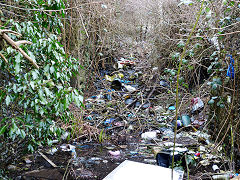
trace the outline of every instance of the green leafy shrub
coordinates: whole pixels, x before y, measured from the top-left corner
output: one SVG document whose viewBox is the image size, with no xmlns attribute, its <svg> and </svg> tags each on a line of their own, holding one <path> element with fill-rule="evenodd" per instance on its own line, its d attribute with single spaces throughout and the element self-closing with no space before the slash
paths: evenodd
<svg viewBox="0 0 240 180">
<path fill-rule="evenodd" d="M 1 52 L 8 60 L 8 64 L 0 58 L 0 75 L 1 79 L 0 88 L 0 137 L 2 150 L 0 153 L 4 155 L 4 151 L 11 151 L 7 144 L 21 139 L 26 148 L 27 146 L 29 151 L 33 151 L 35 147 L 46 144 L 51 145 L 52 139 L 56 139 L 61 135 L 63 131 L 58 124 L 68 121 L 70 114 L 68 110 L 70 103 L 74 102 L 78 107 L 82 106 L 83 98 L 77 90 L 71 87 L 70 82 L 71 77 L 77 74 L 79 66 L 79 61 L 73 57 L 67 55 L 63 46 L 59 41 L 61 34 L 62 23 L 60 18 L 66 15 L 61 11 L 54 12 L 50 15 L 39 10 L 30 12 L 32 19 L 21 20 L 21 23 L 15 19 L 8 20 L 7 17 L 2 17 L 4 21 L 3 29 L 10 29 L 22 34 L 22 39 L 30 41 L 34 44 L 30 45 L 22 45 L 21 48 L 38 64 L 40 68 L 36 69 L 17 51 L 10 46 L 6 45 Z M 47 4 L 42 1 L 21 1 L 19 2 L 27 8 L 37 7 L 45 10 L 53 10 L 64 9 L 65 6 L 62 0 L 50 1 Z M 11 38 L 16 41 L 20 38 L 11 35 Z M 5 157 L 2 155 L 0 161 L 3 161 Z"/>
</svg>

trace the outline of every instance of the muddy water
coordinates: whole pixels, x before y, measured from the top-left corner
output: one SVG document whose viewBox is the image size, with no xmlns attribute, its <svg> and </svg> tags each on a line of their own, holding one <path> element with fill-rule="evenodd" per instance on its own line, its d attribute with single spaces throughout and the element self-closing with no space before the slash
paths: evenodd
<svg viewBox="0 0 240 180">
<path fill-rule="evenodd" d="M 150 150 L 147 149 L 146 146 L 142 146 L 137 142 L 130 142 L 126 145 L 117 146 L 110 144 L 106 144 L 102 145 L 98 144 L 88 144 L 76 145 L 77 158 L 73 161 L 73 165 L 77 168 L 79 167 L 83 167 L 93 173 L 93 177 L 97 179 L 102 179 L 106 176 L 122 162 L 127 159 L 139 162 L 153 163 L 153 164 L 157 163 L 154 160 L 153 154 L 151 154 Z M 114 151 L 112 152 L 120 151 L 120 155 L 115 156 L 110 154 L 109 151 Z"/>
<path fill-rule="evenodd" d="M 52 155 L 48 153 L 49 149 L 40 150 L 46 157 L 58 167 L 53 168 L 51 164 L 38 153 L 31 155 L 27 156 L 27 160 L 33 161 L 30 163 L 26 163 L 22 158 L 16 165 L 17 169 L 11 172 L 10 175 L 13 179 L 25 179 L 30 180 L 40 179 L 44 180 L 46 179 L 50 180 L 61 179 L 103 179 L 122 162 L 127 159 L 132 160 L 138 162 L 143 162 L 152 164 L 156 164 L 153 153 L 152 153 L 150 148 L 148 149 L 147 143 L 143 143 L 136 139 L 131 137 L 122 145 L 115 145 L 112 143 L 106 143 L 102 144 L 96 143 L 87 143 L 83 144 L 75 143 L 70 144 L 75 147 L 75 154 L 71 151 L 65 152 L 61 150 L 61 145 L 55 146 L 58 150 L 52 154 Z M 118 151 L 121 153 L 118 155 L 112 155 L 108 152 L 110 151 L 114 152 Z"/>
</svg>

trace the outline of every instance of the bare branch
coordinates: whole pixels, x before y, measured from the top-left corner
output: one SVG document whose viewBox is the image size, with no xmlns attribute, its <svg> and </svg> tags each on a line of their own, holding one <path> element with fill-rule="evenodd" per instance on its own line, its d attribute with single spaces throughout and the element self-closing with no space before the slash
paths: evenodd
<svg viewBox="0 0 240 180">
<path fill-rule="evenodd" d="M 21 44 L 31 44 L 31 42 L 23 40 L 24 41 L 16 41 L 18 42 L 13 41 L 8 35 L 4 34 L 7 33 L 20 34 L 18 33 L 13 31 L 7 30 L 0 30 L 0 34 L 2 37 L 4 39 L 15 49 L 17 50 L 28 60 L 38 69 L 39 69 L 39 67 L 24 51 L 18 46 Z"/>
<path fill-rule="evenodd" d="M 24 40 L 20 40 L 20 41 L 15 42 L 17 46 L 20 46 L 22 44 L 27 44 L 31 45 L 32 43 L 32 42 Z"/>
<path fill-rule="evenodd" d="M 1 52 L 0 55 L 5 62 L 8 63 L 7 59 L 5 57 Z"/>
<path fill-rule="evenodd" d="M 0 35 L 4 35 L 2 34 L 7 33 L 18 35 L 16 36 L 21 36 L 21 34 L 17 32 L 11 30 L 3 29 L 1 30 L 0 31 Z"/>
</svg>

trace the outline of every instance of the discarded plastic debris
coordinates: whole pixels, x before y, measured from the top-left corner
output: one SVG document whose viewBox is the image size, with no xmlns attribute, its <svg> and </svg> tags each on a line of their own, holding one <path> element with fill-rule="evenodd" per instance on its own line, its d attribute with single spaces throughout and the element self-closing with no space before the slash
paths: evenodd
<svg viewBox="0 0 240 180">
<path fill-rule="evenodd" d="M 157 165 L 168 168 L 170 164 L 169 160 L 170 162 L 170 155 L 167 153 L 158 153 L 156 157 L 157 161 Z"/>
<path fill-rule="evenodd" d="M 119 81 L 125 84 L 127 84 L 131 83 L 131 81 L 123 80 Z"/>
<path fill-rule="evenodd" d="M 160 80 L 160 85 L 164 87 L 169 87 L 170 86 L 168 82 L 165 80 Z"/>
<path fill-rule="evenodd" d="M 61 145 L 60 147 L 62 151 L 70 152 L 77 147 L 74 146 L 69 144 L 66 145 Z"/>
<path fill-rule="evenodd" d="M 175 147 L 175 151 L 178 153 L 182 153 L 181 154 L 186 152 L 189 150 L 185 147 Z M 169 149 L 169 150 L 173 151 L 173 147 Z"/>
<path fill-rule="evenodd" d="M 150 103 L 146 103 L 144 104 L 143 104 L 142 108 L 145 109 L 149 108 L 151 105 Z"/>
<path fill-rule="evenodd" d="M 190 117 L 187 115 L 182 115 L 182 122 L 184 127 L 186 127 L 191 124 Z"/>
<path fill-rule="evenodd" d="M 97 101 L 97 104 L 105 104 L 107 102 L 105 100 L 101 99 L 97 99 L 96 103 Z"/>
<path fill-rule="evenodd" d="M 111 88 L 115 90 L 121 90 L 122 86 L 122 84 L 120 80 L 118 79 L 114 79 L 116 80 L 113 80 L 111 84 Z"/>
<path fill-rule="evenodd" d="M 107 162 L 108 164 L 108 160 L 103 160 L 102 162 L 106 164 Z"/>
<path fill-rule="evenodd" d="M 135 107 L 140 107 L 141 104 L 138 100 L 135 104 Z"/>
<path fill-rule="evenodd" d="M 122 60 L 118 62 L 121 64 L 126 65 L 134 65 L 136 63 L 133 61 L 124 59 L 124 58 L 119 59 Z"/>
<path fill-rule="evenodd" d="M 125 66 L 131 66 L 135 64 L 135 62 L 133 61 L 128 60 L 124 58 L 121 58 L 117 63 L 117 68 L 120 69 L 121 69 Z M 116 66 L 115 67 L 116 69 Z"/>
<path fill-rule="evenodd" d="M 119 150 L 117 151 L 108 151 L 110 155 L 111 154 L 113 156 L 119 156 L 121 153 Z"/>
<path fill-rule="evenodd" d="M 111 82 L 115 80 L 116 79 L 120 79 L 124 77 L 125 76 L 121 73 L 117 73 L 119 74 L 114 74 L 113 76 L 105 75 L 105 78 L 106 80 Z"/>
<path fill-rule="evenodd" d="M 71 151 L 71 155 L 73 159 L 76 159 L 77 155 L 75 148 L 74 147 Z"/>
<path fill-rule="evenodd" d="M 213 165 L 212 168 L 215 173 L 220 173 L 220 170 L 218 166 L 217 165 Z"/>
<path fill-rule="evenodd" d="M 170 106 L 168 109 L 172 111 L 177 109 L 174 107 L 176 106 Z"/>
<path fill-rule="evenodd" d="M 136 180 L 134 179 L 141 180 L 147 180 L 145 179 L 157 180 L 161 179 L 165 180 L 182 180 L 184 172 L 182 171 L 178 171 L 174 170 L 173 173 L 173 179 L 171 177 L 172 170 L 171 169 L 158 166 L 154 165 L 136 162 L 126 160 L 123 162 L 115 169 L 108 175 L 102 180 Z"/>
<path fill-rule="evenodd" d="M 202 100 L 198 97 L 197 98 L 193 98 L 191 101 L 192 109 L 192 113 L 197 112 L 195 111 L 200 111 L 204 106 L 204 104 Z"/>
<path fill-rule="evenodd" d="M 232 56 L 233 55 L 228 55 L 226 56 L 230 57 L 230 63 L 228 67 L 227 74 L 227 76 L 233 79 L 234 79 L 234 60 Z"/>
<path fill-rule="evenodd" d="M 183 124 L 181 120 L 177 120 L 177 128 L 181 128 Z M 176 121 L 175 120 L 175 122 L 176 122 Z"/>
<path fill-rule="evenodd" d="M 153 67 L 152 70 L 152 72 L 157 72 L 158 71 L 158 67 Z"/>
<path fill-rule="evenodd" d="M 111 101 L 112 99 L 111 94 L 112 90 L 108 89 L 107 91 L 107 95 L 106 93 L 105 96 L 106 99 Z"/>
<path fill-rule="evenodd" d="M 137 89 L 136 88 L 129 85 L 123 85 L 127 90 L 128 91 L 131 93 L 135 92 Z"/>
<path fill-rule="evenodd" d="M 102 158 L 96 157 L 92 157 L 88 160 L 94 161 L 98 161 L 102 160 Z"/>
<path fill-rule="evenodd" d="M 229 180 L 230 179 L 230 175 L 228 174 L 222 174 L 220 175 L 216 175 L 212 176 L 212 179 L 215 180 Z"/>
<path fill-rule="evenodd" d="M 93 120 L 92 116 L 88 115 L 84 118 L 86 118 L 86 120 Z"/>
<path fill-rule="evenodd" d="M 157 137 L 157 132 L 155 131 L 149 131 L 151 132 L 146 132 L 142 134 L 141 133 L 141 138 L 148 140 L 156 139 Z"/>
<path fill-rule="evenodd" d="M 199 128 L 201 126 L 205 123 L 205 120 L 194 120 L 192 123 L 192 124 L 195 128 Z"/>
<path fill-rule="evenodd" d="M 197 154 L 196 152 L 194 156 L 196 157 L 200 157 L 201 154 L 198 152 Z"/>
<path fill-rule="evenodd" d="M 104 125 L 108 126 L 109 124 L 113 124 L 111 123 L 116 119 L 114 118 L 108 118 L 110 119 L 106 119 L 104 122 Z"/>
<path fill-rule="evenodd" d="M 58 151 L 59 150 L 55 147 L 54 147 L 50 149 L 47 153 L 52 155 Z"/>
<path fill-rule="evenodd" d="M 31 164 L 32 162 L 30 159 L 26 158 L 24 160 L 26 164 Z"/>
<path fill-rule="evenodd" d="M 129 105 L 133 103 L 134 101 L 134 100 L 130 98 L 125 100 L 125 104 Z"/>
<path fill-rule="evenodd" d="M 96 96 L 91 96 L 92 99 L 96 99 L 98 97 Z"/>
<path fill-rule="evenodd" d="M 172 157 L 173 157 L 170 152 L 161 152 L 156 155 L 157 165 L 164 167 L 165 167 L 169 168 L 167 167 L 171 166 L 172 162 Z M 181 159 L 181 155 L 179 153 L 175 152 L 174 157 L 174 162 L 180 161 Z"/>
<path fill-rule="evenodd" d="M 123 122 L 114 122 L 114 125 L 118 127 L 124 126 L 126 124 Z"/>
<path fill-rule="evenodd" d="M 133 126 L 134 125 L 129 125 L 128 130 L 131 131 L 134 129 Z"/>
<path fill-rule="evenodd" d="M 62 145 L 60 146 L 61 150 L 66 152 L 70 152 L 71 156 L 75 159 L 77 156 L 75 149 L 76 147 L 72 145 L 68 144 L 66 145 Z"/>
<path fill-rule="evenodd" d="M 69 135 L 69 132 L 65 132 L 61 137 L 62 140 L 66 140 Z"/>
<path fill-rule="evenodd" d="M 203 146 L 199 146 L 199 148 L 198 148 L 200 152 L 205 152 L 206 150 L 207 149 Z"/>
<path fill-rule="evenodd" d="M 201 160 L 199 163 L 203 166 L 206 166 L 210 165 L 210 161 L 207 159 L 203 159 L 205 160 Z"/>
</svg>

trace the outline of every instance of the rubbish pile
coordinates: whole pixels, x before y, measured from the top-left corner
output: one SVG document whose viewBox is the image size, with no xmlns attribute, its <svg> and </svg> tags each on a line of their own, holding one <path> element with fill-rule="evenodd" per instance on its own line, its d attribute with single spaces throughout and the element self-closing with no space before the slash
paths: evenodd
<svg viewBox="0 0 240 180">
<path fill-rule="evenodd" d="M 145 149 L 140 147 L 147 147 L 148 152 L 152 153 L 156 159 L 156 164 L 160 166 L 168 168 L 172 166 L 174 139 L 174 127 L 176 123 L 175 116 L 175 97 L 173 92 L 172 83 L 164 76 L 160 76 L 157 72 L 156 66 L 150 70 L 146 71 L 146 68 L 137 66 L 133 60 L 128 60 L 121 58 L 117 63 L 116 71 L 110 72 L 102 71 L 96 86 L 99 94 L 86 99 L 86 119 L 93 125 L 105 132 L 112 139 L 116 138 L 116 133 L 121 138 L 121 133 L 134 134 L 141 138 L 139 146 L 135 153 L 142 154 Z M 230 178 L 235 176 L 231 172 L 227 172 L 228 163 L 220 146 L 216 146 L 211 140 L 207 132 L 207 118 L 204 102 L 200 97 L 188 98 L 184 103 L 186 104 L 180 111 L 177 121 L 177 130 L 174 157 L 174 166 L 176 170 L 181 170 L 185 172 L 185 176 L 193 171 L 195 175 L 205 172 L 205 177 L 216 179 L 221 178 L 222 176 Z M 117 145 L 121 145 L 127 142 L 117 141 Z M 117 151 L 110 154 L 121 154 Z"/>
<path fill-rule="evenodd" d="M 83 116 L 83 121 L 87 123 L 81 130 L 86 133 L 79 137 L 71 144 L 62 144 L 54 147 L 45 152 L 46 156 L 40 152 L 40 157 L 45 159 L 52 167 L 60 167 L 62 164 L 54 164 L 55 157 L 59 153 L 64 153 L 68 160 L 64 160 L 69 168 L 65 168 L 65 173 L 62 174 L 62 178 L 66 177 L 66 173 L 69 169 L 69 175 L 74 178 L 97 179 L 102 179 L 122 162 L 127 159 L 153 165 L 164 167 L 162 170 L 170 171 L 172 164 L 174 158 L 174 170 L 177 172 L 184 172 L 184 177 L 190 177 L 190 179 L 198 179 L 199 177 L 207 179 L 229 179 L 237 176 L 228 171 L 229 167 L 228 162 L 221 147 L 213 143 L 207 131 L 208 118 L 206 114 L 206 102 L 205 97 L 187 97 L 181 102 L 179 116 L 175 118 L 176 109 L 174 87 L 174 81 L 170 81 L 166 76 L 160 76 L 157 72 L 157 67 L 149 69 L 138 64 L 135 58 L 130 59 L 120 58 L 114 66 L 114 71 L 100 70 L 98 78 L 95 83 L 96 93 L 85 99 L 85 110 Z M 80 143 L 81 139 L 88 138 L 92 132 L 96 140 L 89 143 Z M 70 132 L 67 132 L 62 138 L 63 142 L 68 137 Z M 174 130 L 177 123 L 177 127 L 176 140 L 174 140 Z M 23 175 L 29 177 L 29 171 Z M 34 159 L 39 158 L 39 154 L 32 158 Z"/>
</svg>

